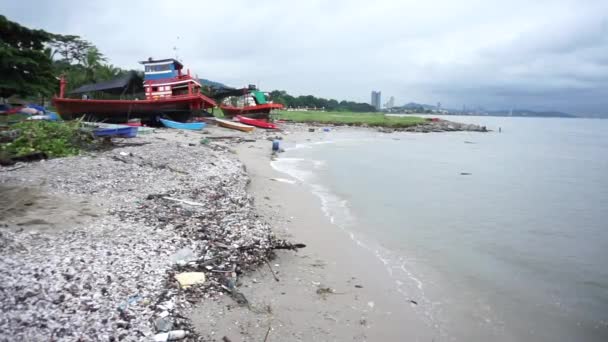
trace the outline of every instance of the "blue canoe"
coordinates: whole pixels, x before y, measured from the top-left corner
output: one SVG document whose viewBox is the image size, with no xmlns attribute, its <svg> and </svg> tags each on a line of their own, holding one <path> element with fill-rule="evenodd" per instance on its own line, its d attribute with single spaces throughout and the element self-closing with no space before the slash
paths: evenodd
<svg viewBox="0 0 608 342">
<path fill-rule="evenodd" d="M 126 127 L 104 128 L 98 128 L 93 130 L 93 134 L 97 137 L 110 136 L 116 136 L 128 138 L 136 137 L 138 131 L 138 127 L 130 127 Z"/>
<path fill-rule="evenodd" d="M 165 127 L 177 129 L 194 130 L 199 130 L 203 129 L 206 125 L 206 124 L 201 122 L 189 123 L 182 123 L 169 120 L 165 119 L 160 119 L 160 120 Z"/>
</svg>

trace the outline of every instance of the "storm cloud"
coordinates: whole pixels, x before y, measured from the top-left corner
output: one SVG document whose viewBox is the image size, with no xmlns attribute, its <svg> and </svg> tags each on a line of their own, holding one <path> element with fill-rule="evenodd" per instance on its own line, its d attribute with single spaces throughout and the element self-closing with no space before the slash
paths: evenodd
<svg viewBox="0 0 608 342">
<path fill-rule="evenodd" d="M 198 76 L 237 86 L 255 83 L 266 89 L 283 89 L 295 95 L 310 94 L 318 96 L 368 102 L 371 89 L 381 90 L 384 98 L 393 95 L 398 104 L 413 101 L 427 103 L 441 102 L 444 107 L 526 108 L 540 110 L 560 110 L 578 114 L 608 114 L 608 1 L 485 1 L 481 0 L 371 1 L 180 1 L 39 1 L 3 1 L 2 13 L 12 20 L 56 33 L 77 34 L 95 43 L 113 64 L 126 68 L 141 68 L 136 62 L 150 57 L 161 58 L 178 56 Z"/>
</svg>

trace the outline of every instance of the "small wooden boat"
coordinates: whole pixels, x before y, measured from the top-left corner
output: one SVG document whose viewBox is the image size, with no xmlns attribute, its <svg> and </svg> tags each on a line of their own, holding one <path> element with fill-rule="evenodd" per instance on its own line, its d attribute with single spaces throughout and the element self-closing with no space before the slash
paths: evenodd
<svg viewBox="0 0 608 342">
<path fill-rule="evenodd" d="M 263 120 L 254 119 L 238 115 L 234 118 L 242 123 L 253 126 L 269 129 L 275 129 L 278 127 L 274 124 Z"/>
<path fill-rule="evenodd" d="M 227 120 L 219 119 L 216 118 L 215 120 L 218 124 L 219 126 L 223 127 L 237 130 L 245 132 L 249 132 L 254 131 L 255 127 L 241 123 Z"/>
<path fill-rule="evenodd" d="M 186 123 L 182 123 L 165 119 L 160 119 L 161 122 L 165 127 L 177 129 L 192 130 L 199 130 L 203 129 L 206 125 L 205 123 L 201 122 Z"/>
<path fill-rule="evenodd" d="M 109 137 L 114 136 L 127 138 L 131 138 L 137 136 L 138 127 L 115 127 L 113 128 L 98 128 L 93 130 L 93 135 L 97 137 Z"/>
</svg>

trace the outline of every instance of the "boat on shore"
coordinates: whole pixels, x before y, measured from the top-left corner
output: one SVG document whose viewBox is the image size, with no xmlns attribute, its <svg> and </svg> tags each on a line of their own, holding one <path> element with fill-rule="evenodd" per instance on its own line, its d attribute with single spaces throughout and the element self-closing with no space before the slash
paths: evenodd
<svg viewBox="0 0 608 342">
<path fill-rule="evenodd" d="M 253 126 L 247 125 L 242 123 L 228 120 L 220 119 L 216 118 L 215 120 L 218 125 L 226 128 L 233 129 L 245 132 L 250 132 L 254 130 L 256 128 Z"/>
<path fill-rule="evenodd" d="M 269 99 L 268 94 L 257 89 L 254 85 L 250 85 L 248 88 L 223 90 L 221 94 L 221 102 L 219 106 L 225 117 L 232 118 L 236 116 L 242 116 L 257 119 L 268 119 L 272 110 L 278 110 L 283 108 L 283 104 L 273 103 Z"/>
<path fill-rule="evenodd" d="M 206 109 L 215 107 L 217 102 L 201 93 L 201 85 L 197 79 L 191 77 L 189 70 L 184 74 L 182 63 L 174 59 L 150 60 L 140 62 L 144 67 L 143 89 L 137 81 L 137 75 L 133 72 L 110 81 L 83 86 L 70 92 L 70 95 L 81 95 L 81 98 L 65 98 L 67 81 L 62 77 L 60 81 L 60 94 L 52 100 L 53 104 L 64 119 L 71 119 L 82 116 L 87 116 L 99 121 L 103 120 L 109 122 L 124 122 L 136 116 L 144 121 L 157 122 L 157 118 L 162 114 L 168 115 L 175 120 L 186 120 L 194 113 L 204 113 Z M 121 97 L 125 97 L 130 89 L 132 95 L 141 88 L 146 99 L 135 98 L 131 99 L 91 99 L 89 94 L 97 92 Z"/>
<path fill-rule="evenodd" d="M 203 122 L 202 122 L 183 123 L 161 118 L 160 120 L 163 125 L 168 128 L 178 129 L 189 130 L 201 130 L 207 125 Z"/>
<path fill-rule="evenodd" d="M 239 122 L 249 125 L 262 128 L 269 129 L 277 129 L 276 125 L 267 121 L 260 119 L 254 119 L 238 115 L 234 118 Z"/>
</svg>

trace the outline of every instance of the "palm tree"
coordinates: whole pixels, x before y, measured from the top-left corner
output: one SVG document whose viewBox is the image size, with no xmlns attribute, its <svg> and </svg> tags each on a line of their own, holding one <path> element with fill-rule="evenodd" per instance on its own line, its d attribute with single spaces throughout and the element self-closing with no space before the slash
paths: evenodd
<svg viewBox="0 0 608 342">
<path fill-rule="evenodd" d="M 87 51 L 84 59 L 83 60 L 83 66 L 85 69 L 85 74 L 87 82 L 93 82 L 97 81 L 97 70 L 102 66 L 102 62 L 108 61 L 103 55 L 96 47 L 92 46 Z"/>
</svg>

